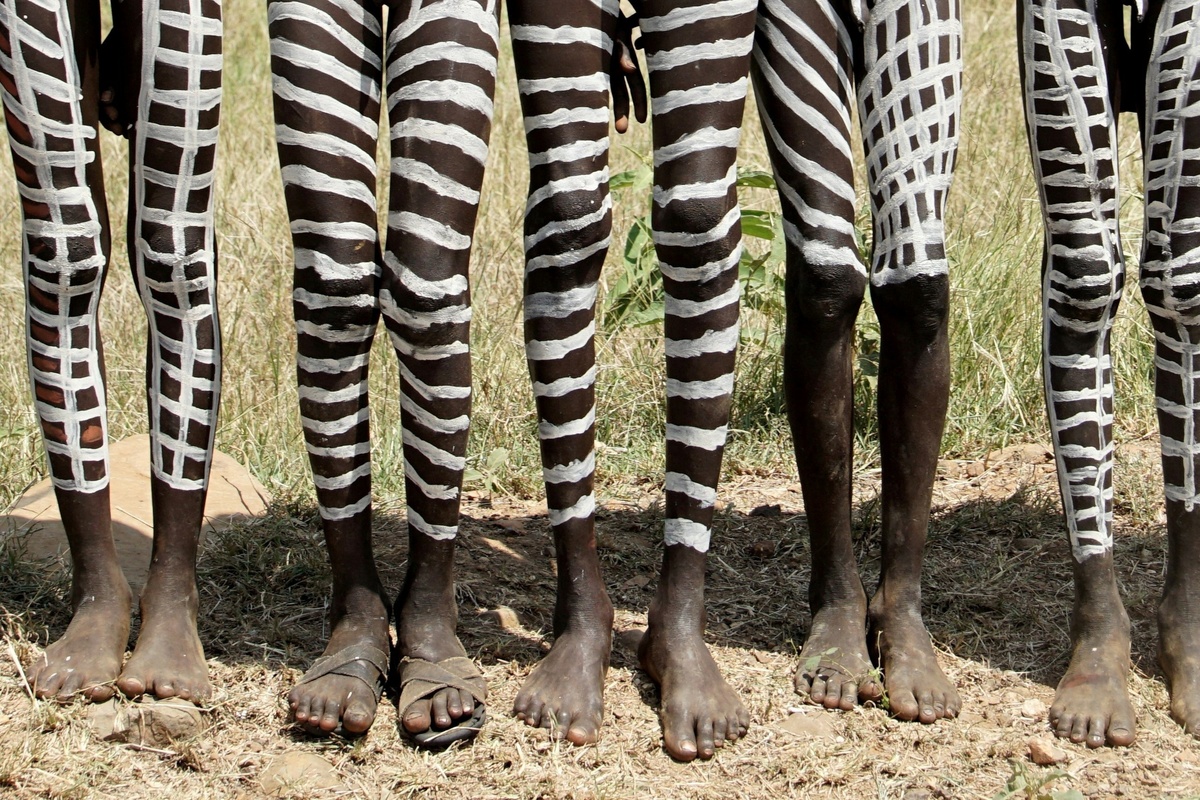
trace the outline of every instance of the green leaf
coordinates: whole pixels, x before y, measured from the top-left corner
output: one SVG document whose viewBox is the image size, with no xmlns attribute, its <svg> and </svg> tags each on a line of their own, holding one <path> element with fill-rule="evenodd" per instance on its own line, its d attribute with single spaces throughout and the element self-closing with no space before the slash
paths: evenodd
<svg viewBox="0 0 1200 800">
<path fill-rule="evenodd" d="M 610 191 L 617 191 L 628 188 L 634 185 L 640 170 L 627 170 L 612 175 L 609 180 L 609 187 Z"/>
<path fill-rule="evenodd" d="M 773 174 L 767 171 L 748 169 L 739 169 L 736 184 L 740 187 L 752 188 L 775 189 L 776 183 Z"/>
<path fill-rule="evenodd" d="M 767 240 L 772 240 L 776 238 L 775 212 L 750 209 L 744 209 L 741 213 L 742 234 L 747 236 L 751 236 Z"/>
</svg>

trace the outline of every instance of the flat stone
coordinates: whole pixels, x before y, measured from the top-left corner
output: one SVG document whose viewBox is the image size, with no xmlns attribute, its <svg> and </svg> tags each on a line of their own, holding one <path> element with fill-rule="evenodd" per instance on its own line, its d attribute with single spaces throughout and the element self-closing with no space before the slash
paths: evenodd
<svg viewBox="0 0 1200 800">
<path fill-rule="evenodd" d="M 801 737 L 833 740 L 838 736 L 837 732 L 828 713 L 792 713 L 784 720 L 776 724 L 777 728 L 788 733 Z"/>
<path fill-rule="evenodd" d="M 259 782 L 265 793 L 271 796 L 280 796 L 294 792 L 305 793 L 314 790 L 326 790 L 342 788 L 342 783 L 334 766 L 324 758 L 311 753 L 292 751 L 281 755 L 271 760 L 264 768 L 259 776 Z"/>
<path fill-rule="evenodd" d="M 144 585 L 150 562 L 153 535 L 150 478 L 150 436 L 143 434 L 110 443 L 110 496 L 114 542 L 124 574 L 136 593 Z M 214 453 L 201 535 L 223 529 L 233 522 L 263 515 L 271 499 L 269 493 L 232 457 L 218 451 Z M 26 558 L 33 560 L 69 558 L 66 536 L 51 482 L 48 478 L 34 485 L 20 498 L 10 514 L 0 517 L 0 532 L 14 531 L 23 537 Z"/>
<path fill-rule="evenodd" d="M 520 632 L 521 626 L 517 613 L 511 608 L 507 606 L 499 606 L 496 608 L 482 612 L 482 616 L 498 624 L 501 629 L 511 633 Z"/>
<path fill-rule="evenodd" d="M 1044 718 L 1047 712 L 1047 708 L 1045 702 L 1037 698 L 1027 698 L 1021 705 L 1021 716 L 1035 721 Z"/>
<path fill-rule="evenodd" d="M 1048 737 L 1037 737 L 1029 740 L 1028 747 L 1031 760 L 1036 764 L 1042 766 L 1048 766 L 1058 764 L 1067 760 L 1068 755 L 1065 750 L 1056 746 Z"/>
<path fill-rule="evenodd" d="M 204 716 L 199 708 L 189 702 L 180 700 L 157 700 L 146 698 L 134 703 L 122 703 L 115 699 L 89 707 L 87 718 L 89 726 L 97 737 L 103 740 L 163 749 L 196 736 L 206 727 Z"/>
</svg>

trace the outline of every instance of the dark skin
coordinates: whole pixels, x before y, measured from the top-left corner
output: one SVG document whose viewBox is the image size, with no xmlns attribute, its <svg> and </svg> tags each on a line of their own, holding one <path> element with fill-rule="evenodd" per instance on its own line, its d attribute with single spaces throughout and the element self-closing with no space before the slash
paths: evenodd
<svg viewBox="0 0 1200 800">
<path fill-rule="evenodd" d="M 1112 554 L 1110 550 L 1073 563 L 1076 592 L 1071 618 L 1072 656 L 1066 671 L 1057 688 L 1054 702 L 1049 713 L 1050 724 L 1056 735 L 1090 747 L 1131 745 L 1135 734 L 1135 719 L 1126 688 L 1129 667 L 1130 623 L 1117 589 Z M 1106 53 L 1114 54 L 1106 61 L 1112 106 L 1121 109 L 1122 75 L 1118 65 L 1131 61 L 1124 37 L 1121 5 L 1115 3 L 1106 5 L 1097 23 Z M 1081 337 L 1060 327 L 1051 327 L 1048 342 L 1051 353 L 1092 352 L 1097 345 L 1088 337 Z M 1025 25 L 1025 5 L 1017 3 L 1018 31 Z M 1125 79 L 1133 78 L 1134 69 Z"/>
<path fill-rule="evenodd" d="M 786 321 L 784 381 L 789 419 L 811 536 L 812 566 L 809 599 L 813 619 L 802 649 L 794 681 L 797 692 L 825 708 L 849 710 L 861 703 L 880 703 L 886 690 L 890 711 L 899 719 L 929 723 L 958 714 L 960 697 L 940 669 L 921 615 L 921 569 L 933 484 L 949 396 L 948 277 L 935 271 L 870 282 L 871 299 L 880 324 L 881 344 L 878 383 L 879 434 L 882 459 L 882 571 L 871 600 L 859 577 L 852 534 L 853 410 L 853 335 L 870 270 L 888 271 L 908 266 L 881 238 L 880 208 L 926 188 L 892 184 L 890 178 L 870 175 L 876 234 L 868 270 L 860 266 L 852 227 L 857 209 L 847 196 L 854 182 L 851 110 L 856 100 L 840 77 L 853 72 L 858 92 L 875 100 L 879 86 L 865 83 L 874 68 L 865 50 L 893 19 L 882 15 L 860 22 L 845 4 L 833 20 L 811 3 L 791 2 L 787 9 L 814 25 L 811 38 L 798 36 L 768 8 L 759 8 L 759 46 L 753 77 L 768 130 L 774 171 L 784 194 L 784 218 L 800 232 L 803 242 L 787 242 Z M 889 7 L 889 14 L 904 15 L 896 29 L 907 31 L 917 16 L 935 14 L 938 20 L 957 19 L 956 5 L 932 3 Z M 916 60 L 900 38 L 894 54 L 881 49 L 870 57 L 882 62 L 893 56 L 903 80 L 940 66 Z M 845 222 L 842 226 L 816 224 L 798 210 L 801 205 Z M 790 147 L 828 171 L 825 177 L 813 176 L 797 164 Z M 948 166 L 925 154 L 922 167 L 932 185 Z M 896 112 L 937 116 L 919 108 L 913 92 Z M 940 242 L 929 241 L 926 257 L 945 257 Z M 796 60 L 805 61 L 809 76 L 796 75 Z M 871 131 L 863 130 L 865 151 L 872 153 Z M 930 125 L 931 138 L 952 126 Z M 813 258 L 804 246 L 816 243 L 822 247 Z M 774 88 L 784 81 L 794 98 Z M 893 130 L 873 134 L 886 143 Z M 940 57 L 946 58 L 951 49 L 943 43 Z"/>
<path fill-rule="evenodd" d="M 547 728 L 556 736 L 577 745 L 593 743 L 599 739 L 603 710 L 603 688 L 611 651 L 613 611 L 601 574 L 593 527 L 589 520 L 576 518 L 555 526 L 554 536 L 557 564 L 557 591 L 553 621 L 554 643 L 550 651 L 530 674 L 514 702 L 514 714 L 529 726 Z M 632 35 L 637 23 L 637 14 L 618 16 L 609 68 L 614 127 L 620 134 L 628 131 L 630 110 L 639 123 L 647 120 L 647 89 L 637 60 Z M 593 392 L 579 392 L 567 401 L 547 406 L 545 398 L 538 398 L 539 416 L 563 420 L 581 418 L 595 401 Z M 519 75 L 558 75 L 556 64 L 543 63 L 550 56 L 538 49 L 517 50 Z M 580 447 L 578 441 L 553 440 L 542 443 L 544 464 L 568 463 L 579 455 L 564 448 Z M 510 19 L 547 22 L 545 12 L 533 7 L 509 2 Z M 551 485 L 546 488 L 557 507 L 571 506 L 579 497 L 557 495 L 578 490 Z M 600 264 L 597 260 L 586 281 L 597 281 Z M 535 380 L 550 381 L 560 376 L 534 373 Z M 587 353 L 594 365 L 594 350 Z"/>
<path fill-rule="evenodd" d="M 56 496 L 72 554 L 72 621 L 63 637 L 49 646 L 30 678 L 37 697 L 68 700 L 79 694 L 91 701 L 107 700 L 118 689 L 130 698 L 145 695 L 202 702 L 211 692 L 203 651 L 196 629 L 198 598 L 195 577 L 195 565 L 205 491 L 175 489 L 155 475 L 151 478 L 154 536 L 151 568 L 140 600 L 142 627 L 133 655 L 121 669 L 129 632 L 132 594 L 120 568 L 112 538 L 108 488 L 89 494 L 56 487 Z M 81 103 L 85 122 L 127 137 L 132 131 L 141 84 L 142 38 L 140 7 L 131 2 L 114 3 L 114 27 L 103 44 L 99 44 L 100 16 L 98 3 L 69 3 L 69 8 L 82 92 Z M 107 261 L 110 245 L 101 162 L 97 151 L 86 172 L 99 217 L 103 253 Z M 83 428 L 81 437 L 85 446 L 95 446 L 104 434 L 98 424 Z M 129 248 L 135 247 L 135 198 L 130 194 Z M 50 425 L 42 427 L 48 439 L 62 441 L 62 430 Z M 203 477 L 199 468 L 184 475 L 192 480 Z M 30 333 L 37 339 L 42 335 L 35 324 Z M 136 167 L 131 147 L 130 170 Z"/>
<path fill-rule="evenodd" d="M 393 650 L 388 629 L 389 601 L 377 572 L 370 542 L 370 511 L 348 520 L 326 522 L 326 537 L 333 579 L 331 616 L 332 630 L 326 654 L 365 643 L 385 652 L 436 662 L 467 654 L 456 636 L 457 610 L 454 593 L 454 543 L 417 534 L 410 537 L 409 563 L 403 586 L 390 610 L 397 625 L 397 640 Z M 605 624 L 603 616 L 567 622 L 564 607 L 579 608 L 579 603 L 565 601 L 566 591 L 561 586 L 554 624 L 558 643 L 538 673 L 548 680 L 569 673 L 568 687 L 541 687 L 565 697 L 566 723 L 561 728 L 569 740 L 582 744 L 598 738 L 600 697 L 611 639 L 611 604 Z M 374 722 L 377 705 L 358 679 L 329 674 L 316 681 L 296 686 L 288 695 L 293 719 L 311 733 L 329 733 L 340 726 L 348 734 L 364 734 Z M 618 37 L 612 57 L 614 114 L 618 131 L 627 129 L 631 105 L 637 120 L 646 119 L 646 92 L 631 42 L 632 26 L 626 25 Z M 448 687 L 399 711 L 402 725 L 411 734 L 448 728 L 475 713 L 476 700 L 470 693 Z M 597 568 L 591 581 L 570 586 L 596 609 L 609 603 Z M 589 553 L 580 554 L 578 542 L 560 542 L 560 576 L 576 573 L 571 564 L 588 561 Z M 594 666 L 581 670 L 580 663 Z M 392 664 L 393 680 L 398 666 Z M 562 669 L 553 668 L 561 659 Z M 590 677 L 579 681 L 580 673 Z"/>
</svg>

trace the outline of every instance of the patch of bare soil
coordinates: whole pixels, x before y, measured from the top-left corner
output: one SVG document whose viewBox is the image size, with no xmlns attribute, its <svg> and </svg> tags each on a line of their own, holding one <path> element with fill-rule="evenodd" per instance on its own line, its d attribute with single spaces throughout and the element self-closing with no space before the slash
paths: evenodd
<svg viewBox="0 0 1200 800">
<path fill-rule="evenodd" d="M 314 509 L 277 504 L 265 518 L 210 537 L 202 563 L 203 636 L 216 693 L 199 736 L 161 746 L 103 741 L 89 727 L 87 708 L 30 701 L 20 672 L 65 625 L 65 572 L 23 560 L 12 541 L 0 563 L 0 601 L 7 640 L 0 655 L 0 792 L 17 797 L 229 797 L 292 796 L 531 798 L 636 797 L 994 798 L 1025 782 L 1049 794 L 1075 789 L 1088 798 L 1200 796 L 1200 747 L 1168 718 L 1166 693 L 1154 665 L 1154 615 L 1165 555 L 1156 442 L 1135 442 L 1118 450 L 1116 560 L 1135 633 L 1130 687 L 1139 719 L 1138 741 L 1130 750 L 1091 750 L 1049 738 L 1045 713 L 1066 660 L 1071 568 L 1050 454 L 1036 445 L 1007 448 L 977 462 L 942 462 L 926 559 L 924 608 L 943 666 L 965 700 L 962 717 L 928 726 L 894 721 L 882 707 L 834 713 L 805 706 L 792 691 L 792 675 L 807 619 L 808 530 L 798 483 L 783 475 L 739 476 L 726 483 L 709 568 L 710 642 L 724 673 L 746 702 L 755 722 L 748 736 L 706 763 L 674 764 L 661 749 L 656 690 L 636 665 L 634 651 L 661 560 L 659 486 L 609 486 L 599 517 L 600 549 L 618 618 L 603 735 L 598 745 L 575 749 L 525 727 L 507 713 L 520 684 L 548 646 L 554 588 L 553 550 L 542 505 L 517 499 L 475 497 L 466 507 L 458 563 L 461 636 L 489 679 L 491 717 L 476 743 L 435 755 L 414 750 L 397 736 L 395 707 L 385 704 L 370 734 L 360 741 L 311 740 L 286 723 L 283 696 L 324 645 L 328 574 Z M 865 583 L 872 586 L 878 569 L 878 473 L 862 475 L 855 491 L 857 547 Z M 404 575 L 406 546 L 402 511 L 391 506 L 380 509 L 376 548 L 387 584 L 394 592 Z"/>
</svg>

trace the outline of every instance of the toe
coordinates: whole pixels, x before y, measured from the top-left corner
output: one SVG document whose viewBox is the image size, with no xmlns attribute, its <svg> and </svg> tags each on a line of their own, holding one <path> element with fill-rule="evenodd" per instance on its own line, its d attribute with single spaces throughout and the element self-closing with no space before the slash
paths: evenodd
<svg viewBox="0 0 1200 800">
<path fill-rule="evenodd" d="M 918 718 L 920 710 L 916 697 L 909 691 L 905 690 L 894 694 L 891 698 L 891 703 L 892 713 L 899 719 L 906 721 L 911 721 Z"/>
<path fill-rule="evenodd" d="M 695 759 L 698 752 L 694 728 L 688 715 L 666 712 L 664 728 L 664 744 L 669 754 L 675 759 L 687 762 Z"/>
<path fill-rule="evenodd" d="M 102 684 L 95 684 L 84 689 L 84 694 L 88 701 L 95 703 L 105 702 L 115 694 L 115 690 L 112 684 L 107 682 Z"/>
<path fill-rule="evenodd" d="M 543 706 L 539 699 L 533 698 L 528 702 L 524 711 L 520 716 L 526 724 L 532 727 L 540 727 Z"/>
<path fill-rule="evenodd" d="M 34 683 L 35 694 L 39 699 L 44 699 L 57 696 L 63 684 L 62 676 L 57 671 L 35 676 Z"/>
<path fill-rule="evenodd" d="M 842 676 L 835 673 L 826 677 L 824 693 L 824 697 L 822 705 L 826 708 L 833 709 L 840 707 L 842 696 L 842 686 L 843 688 Z"/>
<path fill-rule="evenodd" d="M 463 716 L 463 709 L 460 692 L 456 689 L 445 690 L 447 711 L 452 720 L 457 720 Z"/>
<path fill-rule="evenodd" d="M 1101 747 L 1105 741 L 1105 734 L 1108 720 L 1100 716 L 1096 716 L 1091 718 L 1087 731 L 1085 743 L 1088 747 L 1093 749 Z"/>
<path fill-rule="evenodd" d="M 1069 738 L 1074 724 L 1074 716 L 1065 712 L 1060 714 L 1055 725 L 1055 734 L 1060 738 Z"/>
<path fill-rule="evenodd" d="M 854 682 L 848 680 L 843 683 L 841 691 L 841 701 L 838 707 L 843 710 L 847 711 L 852 710 L 855 706 L 860 693 L 858 685 Z"/>
<path fill-rule="evenodd" d="M 871 702 L 878 703 L 882 700 L 883 694 L 883 688 L 875 677 L 867 677 L 858 686 L 859 691 L 858 700 L 863 703 Z"/>
<path fill-rule="evenodd" d="M 322 730 L 327 732 L 331 732 L 337 728 L 340 723 L 341 715 L 341 705 L 340 701 L 334 700 L 328 700 L 325 704 L 324 711 L 320 719 L 319 725 Z"/>
<path fill-rule="evenodd" d="M 1111 746 L 1127 747 L 1133 744 L 1135 737 L 1135 724 L 1131 714 L 1123 712 L 1113 716 L 1109 723 L 1106 735 L 1106 741 Z"/>
<path fill-rule="evenodd" d="M 919 713 L 918 717 L 920 722 L 928 724 L 936 720 L 936 716 L 934 708 L 934 701 L 932 692 L 928 690 L 923 690 L 920 694 L 918 702 L 919 706 Z"/>
<path fill-rule="evenodd" d="M 364 700 L 357 700 L 349 704 L 344 713 L 342 719 L 343 728 L 349 733 L 356 735 L 365 733 L 373 723 L 375 711 L 374 703 L 368 703 Z"/>
<path fill-rule="evenodd" d="M 475 707 L 475 698 L 468 692 L 459 690 L 459 705 L 461 717 L 469 717 L 474 713 Z"/>
<path fill-rule="evenodd" d="M 700 757 L 704 759 L 711 758 L 715 752 L 713 721 L 711 717 L 703 717 L 698 720 L 696 727 L 697 735 L 696 740 L 697 752 Z"/>
<path fill-rule="evenodd" d="M 442 729 L 447 728 L 453 723 L 447 707 L 447 692 L 441 691 L 434 695 L 431 705 L 431 714 L 434 726 Z"/>
<path fill-rule="evenodd" d="M 430 701 L 426 699 L 419 699 L 408 706 L 404 712 L 403 723 L 407 731 L 414 734 L 429 730 L 432 724 L 430 708 Z"/>
<path fill-rule="evenodd" d="M 146 683 L 137 677 L 132 675 L 122 675 L 117 682 L 118 689 L 125 695 L 129 697 L 140 697 L 146 693 Z"/>
<path fill-rule="evenodd" d="M 749 713 L 744 706 L 739 704 L 736 713 L 738 736 L 741 737 L 747 732 L 751 722 Z"/>
<path fill-rule="evenodd" d="M 592 744 L 598 740 L 601 721 L 599 713 L 589 713 L 576 718 L 568 728 L 566 738 L 574 744 L 579 745 Z"/>
<path fill-rule="evenodd" d="M 715 747 L 719 748 L 724 746 L 727 740 L 728 725 L 727 720 L 723 717 L 718 717 L 713 722 L 713 742 Z"/>
<path fill-rule="evenodd" d="M 1088 719 L 1084 714 L 1076 717 L 1070 730 L 1069 737 L 1073 743 L 1081 743 L 1085 740 L 1088 727 Z"/>
<path fill-rule="evenodd" d="M 813 676 L 808 690 L 810 699 L 814 704 L 823 705 L 826 697 L 826 680 L 823 675 L 817 674 Z"/>
</svg>

